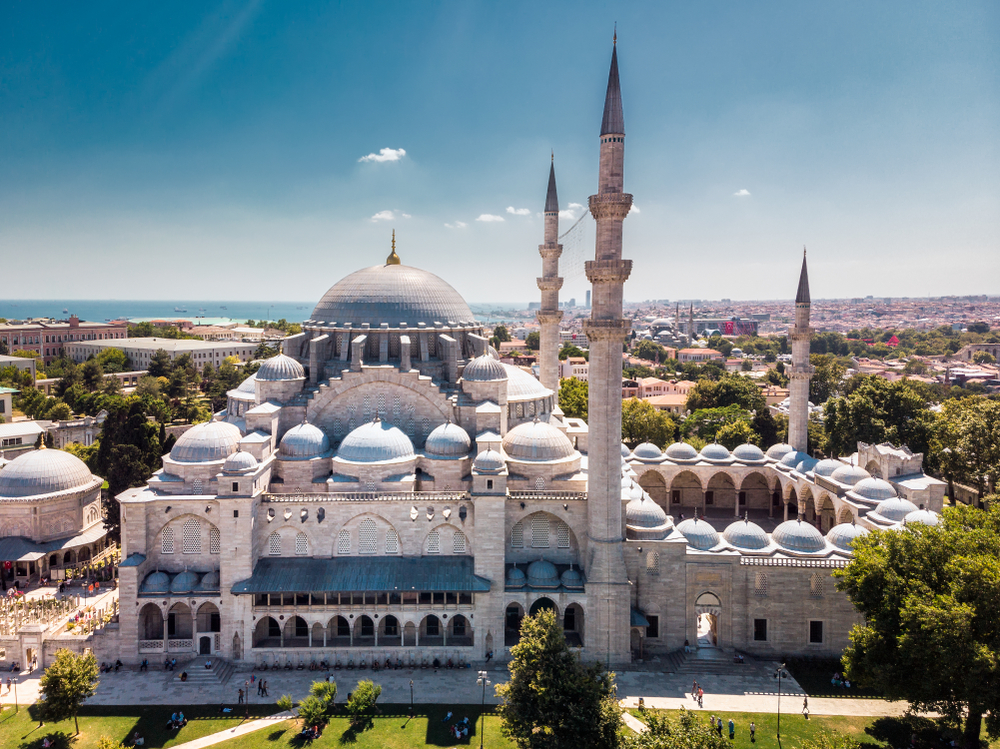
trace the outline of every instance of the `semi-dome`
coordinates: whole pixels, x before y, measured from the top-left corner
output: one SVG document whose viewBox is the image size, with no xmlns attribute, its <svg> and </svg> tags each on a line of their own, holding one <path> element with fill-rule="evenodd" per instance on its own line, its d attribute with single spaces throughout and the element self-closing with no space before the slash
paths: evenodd
<svg viewBox="0 0 1000 749">
<path fill-rule="evenodd" d="M 880 502 L 874 512 L 868 516 L 876 520 L 880 519 L 890 522 L 902 522 L 906 516 L 918 510 L 915 504 L 901 497 L 894 497 Z"/>
<path fill-rule="evenodd" d="M 212 570 L 201 577 L 201 579 L 197 586 L 196 590 L 201 591 L 216 591 L 220 590 L 220 577 L 218 571 Z"/>
<path fill-rule="evenodd" d="M 95 477 L 81 460 L 68 452 L 52 449 L 40 449 L 19 456 L 7 464 L 0 473 L 0 497 L 24 497 L 86 488 L 96 483 Z"/>
<path fill-rule="evenodd" d="M 155 571 L 147 576 L 141 586 L 141 592 L 148 593 L 166 593 L 170 591 L 170 577 L 166 573 L 159 571 Z"/>
<path fill-rule="evenodd" d="M 854 485 L 853 492 L 858 495 L 866 499 L 874 501 L 882 501 L 896 497 L 897 493 L 891 484 L 884 480 L 879 478 L 865 478 Z"/>
<path fill-rule="evenodd" d="M 842 465 L 830 474 L 830 479 L 844 485 L 853 486 L 863 480 L 871 477 L 868 471 L 859 466 L 849 465 Z"/>
<path fill-rule="evenodd" d="M 721 462 L 730 459 L 730 453 L 728 449 L 722 445 L 717 443 L 709 443 L 700 451 L 700 457 L 705 460 L 712 462 Z"/>
<path fill-rule="evenodd" d="M 574 456 L 575 450 L 570 440 L 558 429 L 547 422 L 536 420 L 521 424 L 508 431 L 503 440 L 503 448 L 510 458 L 520 461 L 538 462 L 563 460 Z"/>
<path fill-rule="evenodd" d="M 690 546 L 696 549 L 703 550 L 708 550 L 714 548 L 720 542 L 720 537 L 713 527 L 707 521 L 694 518 L 690 518 L 683 521 L 677 526 L 677 530 L 684 536 Z"/>
<path fill-rule="evenodd" d="M 367 322 L 371 328 L 378 328 L 384 322 L 391 328 L 398 328 L 402 322 L 413 329 L 421 323 L 433 328 L 435 322 L 446 324 L 450 322 L 467 324 L 474 320 L 474 315 L 465 301 L 455 289 L 436 275 L 414 267 L 398 264 L 386 264 L 358 270 L 339 281 L 326 292 L 314 309 L 312 315 L 313 322 L 344 327 L 348 324 L 360 329 Z"/>
<path fill-rule="evenodd" d="M 508 402 L 535 400 L 552 396 L 552 391 L 542 385 L 540 381 L 532 375 L 516 366 L 506 364 L 502 364 L 507 374 L 507 394 Z"/>
<path fill-rule="evenodd" d="M 256 390 L 255 384 L 257 379 L 257 371 L 243 380 L 236 389 L 238 393 L 255 394 Z"/>
<path fill-rule="evenodd" d="M 256 373 L 258 381 L 291 381 L 305 378 L 304 368 L 298 361 L 284 354 L 281 353 L 264 361 Z"/>
<path fill-rule="evenodd" d="M 830 477 L 838 469 L 845 466 L 840 460 L 827 458 L 819 461 L 813 468 L 813 473 L 817 476 Z"/>
<path fill-rule="evenodd" d="M 674 461 L 691 461 L 698 459 L 698 453 L 692 445 L 681 442 L 675 442 L 667 447 L 665 453 L 667 458 Z"/>
<path fill-rule="evenodd" d="M 344 438 L 337 451 L 337 457 L 346 461 L 366 463 L 407 460 L 415 456 L 412 443 L 406 434 L 388 422 L 377 419 L 357 427 Z"/>
<path fill-rule="evenodd" d="M 327 453 L 330 448 L 329 441 L 325 433 L 315 425 L 304 422 L 289 429 L 282 438 L 279 445 L 279 452 L 284 458 L 299 459 L 313 458 Z"/>
<path fill-rule="evenodd" d="M 502 381 L 508 379 L 507 371 L 501 362 L 486 353 L 471 360 L 466 366 L 462 375 L 462 379 L 466 381 L 473 382 Z"/>
<path fill-rule="evenodd" d="M 487 448 L 478 454 L 473 464 L 473 468 L 480 473 L 498 473 L 504 470 L 505 465 L 504 460 L 500 453 L 491 448 Z"/>
<path fill-rule="evenodd" d="M 183 594 L 193 592 L 200 583 L 199 575 L 190 571 L 185 571 L 174 576 L 170 583 L 170 592 L 176 594 Z"/>
<path fill-rule="evenodd" d="M 644 442 L 637 446 L 633 452 L 633 456 L 640 460 L 659 460 L 662 456 L 662 452 L 659 447 L 654 444 L 648 442 Z"/>
<path fill-rule="evenodd" d="M 857 538 L 867 535 L 869 532 L 867 529 L 852 522 L 848 522 L 833 526 L 828 532 L 826 536 L 827 540 L 834 546 L 844 551 L 853 551 L 853 541 Z"/>
<path fill-rule="evenodd" d="M 461 426 L 447 421 L 432 430 L 425 443 L 425 452 L 432 456 L 451 457 L 464 457 L 470 452 L 472 443 L 469 435 Z"/>
<path fill-rule="evenodd" d="M 527 570 L 527 580 L 529 585 L 533 587 L 548 588 L 554 588 L 559 586 L 560 582 L 560 577 L 555 565 L 545 559 L 540 559 L 529 564 Z"/>
<path fill-rule="evenodd" d="M 229 474 L 237 474 L 242 473 L 256 469 L 259 465 L 257 459 L 250 453 L 241 451 L 237 451 L 227 457 L 223 465 L 223 472 Z"/>
<path fill-rule="evenodd" d="M 766 452 L 766 457 L 774 460 L 779 461 L 787 454 L 794 451 L 794 448 L 790 445 L 786 443 L 780 443 L 770 446 Z"/>
<path fill-rule="evenodd" d="M 904 518 L 904 525 L 918 525 L 936 526 L 940 524 L 941 520 L 940 516 L 932 511 L 924 509 L 919 509 L 907 514 Z"/>
<path fill-rule="evenodd" d="M 812 525 L 799 519 L 785 521 L 776 527 L 772 534 L 772 540 L 784 550 L 803 553 L 812 553 L 822 551 L 826 548 L 826 541 L 823 535 Z"/>
<path fill-rule="evenodd" d="M 563 572 L 561 576 L 561 582 L 564 587 L 576 589 L 585 587 L 582 573 L 573 567 Z"/>
<path fill-rule="evenodd" d="M 505 582 L 505 586 L 518 588 L 523 587 L 526 583 L 526 575 L 522 570 L 515 566 L 507 571 Z"/>
<path fill-rule="evenodd" d="M 765 456 L 762 450 L 754 444 L 746 443 L 736 447 L 732 452 L 732 457 L 741 462 L 748 463 L 760 462 L 765 460 Z"/>
<path fill-rule="evenodd" d="M 206 462 L 222 460 L 238 450 L 241 437 L 239 428 L 227 422 L 219 421 L 211 421 L 194 426 L 179 437 L 170 454 L 171 459 L 178 462 Z"/>
<path fill-rule="evenodd" d="M 730 524 L 723 533 L 723 537 L 728 543 L 737 548 L 751 550 L 760 550 L 770 546 L 770 541 L 766 533 L 760 526 L 746 519 L 741 519 Z"/>
</svg>

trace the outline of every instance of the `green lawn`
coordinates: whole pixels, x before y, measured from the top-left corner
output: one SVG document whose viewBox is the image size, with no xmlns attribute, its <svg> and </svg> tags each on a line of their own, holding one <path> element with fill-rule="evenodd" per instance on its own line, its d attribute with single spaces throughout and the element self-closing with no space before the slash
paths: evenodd
<svg viewBox="0 0 1000 749">
<path fill-rule="evenodd" d="M 84 707 L 79 717 L 80 735 L 75 737 L 74 720 L 48 724 L 39 729 L 36 707 L 22 708 L 15 714 L 13 706 L 5 706 L 0 715 L 0 746 L 4 749 L 37 749 L 46 737 L 54 741 L 57 749 L 93 749 L 103 734 L 122 741 L 138 730 L 145 739 L 145 746 L 149 748 L 168 747 L 226 729 L 238 724 L 243 717 L 228 717 L 220 714 L 217 706 L 199 705 L 174 707 L 156 706 L 118 706 Z M 181 709 L 190 722 L 179 731 L 167 731 L 164 724 L 175 709 Z M 273 705 L 251 705 L 251 716 L 256 717 L 273 714 L 279 710 Z"/>
</svg>

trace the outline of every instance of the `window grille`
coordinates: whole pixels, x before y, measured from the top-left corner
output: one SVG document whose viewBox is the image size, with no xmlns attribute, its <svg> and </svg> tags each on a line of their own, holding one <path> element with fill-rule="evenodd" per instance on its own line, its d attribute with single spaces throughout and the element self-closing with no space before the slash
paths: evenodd
<svg viewBox="0 0 1000 749">
<path fill-rule="evenodd" d="M 192 494 L 199 495 L 203 494 L 203 483 L 201 479 L 194 479 L 192 487 Z"/>
<path fill-rule="evenodd" d="M 514 548 L 524 548 L 524 529 L 523 522 L 519 522 L 514 525 L 511 532 L 511 546 Z"/>
<path fill-rule="evenodd" d="M 337 553 L 341 555 L 349 555 L 351 551 L 351 547 L 350 532 L 345 529 L 338 534 Z"/>
<path fill-rule="evenodd" d="M 819 598 L 824 597 L 824 578 L 818 573 L 814 573 L 810 580 L 810 592 L 812 597 Z"/>
<path fill-rule="evenodd" d="M 754 591 L 755 595 L 762 597 L 767 596 L 768 590 L 768 583 L 767 574 L 763 572 L 757 572 L 755 576 Z"/>
<path fill-rule="evenodd" d="M 453 554 L 465 554 L 467 549 L 467 540 L 465 534 L 460 531 L 456 531 L 453 540 Z"/>
<path fill-rule="evenodd" d="M 534 483 L 535 490 L 540 491 L 544 490 L 545 481 L 543 477 L 537 477 Z"/>
<path fill-rule="evenodd" d="M 569 526 L 564 522 L 560 521 L 558 524 L 557 533 L 557 542 L 558 548 L 567 549 L 571 547 L 571 539 Z"/>
<path fill-rule="evenodd" d="M 304 556 L 309 554 L 309 542 L 308 537 L 303 531 L 296 535 L 295 546 L 295 555 Z"/>
<path fill-rule="evenodd" d="M 441 550 L 440 540 L 440 536 L 439 532 L 435 530 L 430 532 L 427 537 L 426 548 L 426 554 L 439 554 Z"/>
<path fill-rule="evenodd" d="M 161 534 L 161 554 L 174 554 L 174 533 L 172 527 L 167 526 L 162 529 Z"/>
<path fill-rule="evenodd" d="M 374 520 L 367 518 L 362 521 L 359 526 L 359 554 L 377 554 L 377 527 Z"/>
<path fill-rule="evenodd" d="M 658 552 L 650 552 L 647 554 L 646 565 L 646 570 L 648 574 L 657 574 L 659 571 L 659 558 L 660 556 Z"/>
<path fill-rule="evenodd" d="M 549 519 L 543 516 L 536 516 L 531 520 L 532 548 L 549 548 Z"/>
<path fill-rule="evenodd" d="M 395 554 L 399 553 L 399 537 L 397 532 L 394 528 L 390 528 L 386 535 L 385 550 L 386 554 Z"/>
<path fill-rule="evenodd" d="M 182 531 L 182 548 L 184 554 L 197 554 L 201 553 L 201 546 L 200 525 L 198 521 L 193 519 L 189 519 L 183 524 Z"/>
<path fill-rule="evenodd" d="M 363 404 L 362 409 L 363 417 L 366 422 L 371 420 L 371 399 L 369 394 L 365 394 L 363 397 Z"/>
<path fill-rule="evenodd" d="M 275 531 L 268 537 L 268 555 L 277 556 L 281 554 L 281 538 L 279 533 Z"/>
<path fill-rule="evenodd" d="M 381 392 L 376 395 L 376 412 L 381 418 L 388 419 L 389 414 L 387 413 L 386 406 L 386 394 Z"/>
<path fill-rule="evenodd" d="M 215 554 L 221 553 L 221 535 L 218 528 L 212 527 L 209 532 L 209 539 L 210 553 Z"/>
</svg>

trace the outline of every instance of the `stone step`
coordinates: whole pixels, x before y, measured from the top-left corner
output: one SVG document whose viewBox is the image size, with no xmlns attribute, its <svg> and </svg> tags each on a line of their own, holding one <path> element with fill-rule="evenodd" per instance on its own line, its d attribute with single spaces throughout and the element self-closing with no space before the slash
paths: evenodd
<svg viewBox="0 0 1000 749">
<path fill-rule="evenodd" d="M 226 684 L 232 676 L 236 669 L 235 664 L 224 659 L 212 656 L 213 669 L 204 669 L 204 663 L 207 657 L 198 657 L 178 665 L 173 681 L 180 683 L 201 685 L 208 684 Z M 181 675 L 184 671 L 188 674 L 185 682 L 181 682 Z"/>
</svg>

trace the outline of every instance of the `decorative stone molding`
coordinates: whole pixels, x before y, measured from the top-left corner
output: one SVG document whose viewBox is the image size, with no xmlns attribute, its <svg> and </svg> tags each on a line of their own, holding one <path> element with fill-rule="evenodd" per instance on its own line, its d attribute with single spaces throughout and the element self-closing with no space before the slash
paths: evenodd
<svg viewBox="0 0 1000 749">
<path fill-rule="evenodd" d="M 589 196 L 589 209 L 595 220 L 610 219 L 623 220 L 628 214 L 632 206 L 633 196 L 627 193 L 603 193 Z"/>
<path fill-rule="evenodd" d="M 585 262 L 585 269 L 588 280 L 593 284 L 606 283 L 623 284 L 629 277 L 632 266 L 632 260 L 628 259 L 620 260 L 601 260 Z"/>
<path fill-rule="evenodd" d="M 552 245 L 546 244 L 540 244 L 538 250 L 543 260 L 557 259 L 561 256 L 563 248 L 561 244 Z"/>
<path fill-rule="evenodd" d="M 545 277 L 543 278 L 537 278 L 537 286 L 542 291 L 558 291 L 563 285 L 563 277 Z"/>
<path fill-rule="evenodd" d="M 612 340 L 621 339 L 628 335 L 631 330 L 631 321 L 624 319 L 614 319 L 610 320 L 584 320 L 582 324 L 583 330 L 589 341 L 600 340 Z"/>
<path fill-rule="evenodd" d="M 563 317 L 564 313 L 561 311 L 540 311 L 536 313 L 536 318 L 540 324 L 559 323 Z"/>
</svg>

